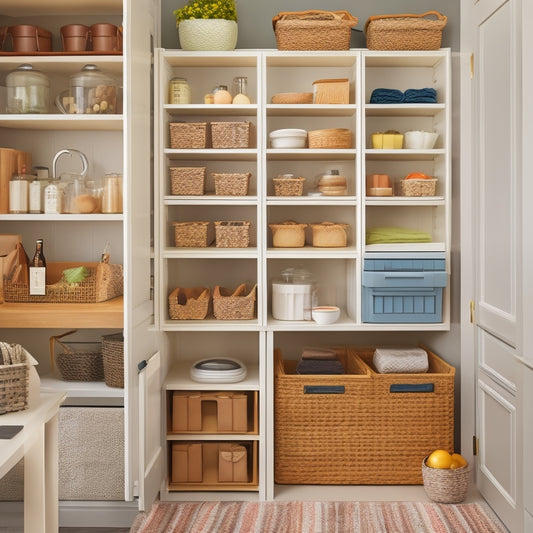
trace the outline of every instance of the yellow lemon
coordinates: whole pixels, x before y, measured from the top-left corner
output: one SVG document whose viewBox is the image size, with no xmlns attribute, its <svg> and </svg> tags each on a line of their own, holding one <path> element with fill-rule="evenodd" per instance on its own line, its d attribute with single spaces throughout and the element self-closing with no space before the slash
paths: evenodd
<svg viewBox="0 0 533 533">
<path fill-rule="evenodd" d="M 452 469 L 461 468 L 467 466 L 468 463 L 465 458 L 461 455 L 457 453 L 453 453 L 451 456 L 452 459 L 450 467 Z"/>
<path fill-rule="evenodd" d="M 447 450 L 437 449 L 429 455 L 426 460 L 426 464 L 428 467 L 442 469 L 450 469 L 452 462 L 452 456 Z"/>
</svg>

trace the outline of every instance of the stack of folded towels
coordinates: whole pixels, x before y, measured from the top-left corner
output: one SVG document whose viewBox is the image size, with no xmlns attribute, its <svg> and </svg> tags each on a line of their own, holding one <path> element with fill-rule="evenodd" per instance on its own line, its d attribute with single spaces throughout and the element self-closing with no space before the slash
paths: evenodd
<svg viewBox="0 0 533 533">
<path fill-rule="evenodd" d="M 322 348 L 305 348 L 302 353 L 301 358 L 297 366 L 296 371 L 299 374 L 345 374 L 342 362 L 338 360 L 336 351 L 332 349 Z"/>
<path fill-rule="evenodd" d="M 373 357 L 373 363 L 376 369 L 380 373 L 427 373 L 429 366 L 428 354 L 423 348 L 417 347 L 381 347 L 375 349 Z"/>
<path fill-rule="evenodd" d="M 371 93 L 370 104 L 418 103 L 437 103 L 437 98 L 436 90 L 432 88 L 412 89 L 408 89 L 404 92 L 397 89 L 378 88 Z"/>
<path fill-rule="evenodd" d="M 426 232 L 407 228 L 393 227 L 377 227 L 375 228 L 369 228 L 366 232 L 366 244 L 400 243 L 416 243 L 431 242 L 431 236 Z"/>
</svg>

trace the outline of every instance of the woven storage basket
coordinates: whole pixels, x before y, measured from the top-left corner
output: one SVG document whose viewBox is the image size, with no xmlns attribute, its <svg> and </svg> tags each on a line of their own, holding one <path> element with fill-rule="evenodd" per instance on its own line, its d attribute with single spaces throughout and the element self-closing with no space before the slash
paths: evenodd
<svg viewBox="0 0 533 533">
<path fill-rule="evenodd" d="M 349 104 L 349 79 L 321 79 L 313 82 L 313 88 L 314 94 L 313 99 L 313 103 L 318 104 Z"/>
<path fill-rule="evenodd" d="M 430 178 L 428 179 L 403 179 L 399 180 L 400 189 L 399 192 L 401 196 L 434 196 L 436 192 L 437 178 Z"/>
<path fill-rule="evenodd" d="M 104 375 L 104 381 L 109 387 L 124 388 L 124 337 L 122 333 L 116 333 L 103 336 L 102 341 L 102 352 Z"/>
<path fill-rule="evenodd" d="M 435 50 L 441 48 L 442 32 L 448 18 L 436 11 L 429 11 L 422 14 L 406 14 L 378 15 L 369 17 L 365 24 L 366 41 L 368 49 L 375 50 Z"/>
<path fill-rule="evenodd" d="M 226 121 L 222 122 L 210 122 L 212 147 L 215 149 L 225 149 L 246 148 L 250 148 L 250 122 L 246 121 L 233 122 Z"/>
<path fill-rule="evenodd" d="M 206 167 L 170 167 L 169 171 L 171 182 L 171 195 L 203 195 L 205 190 Z"/>
<path fill-rule="evenodd" d="M 305 229 L 309 225 L 305 224 L 300 224 L 293 221 L 287 221 L 277 224 L 269 224 L 272 233 L 273 245 L 275 247 L 289 248 L 294 247 L 303 247 L 305 244 Z"/>
<path fill-rule="evenodd" d="M 349 129 L 337 128 L 331 128 L 329 129 L 325 129 L 308 131 L 308 144 L 310 149 L 324 148 L 329 149 L 344 149 L 351 148 L 352 144 L 352 134 Z"/>
<path fill-rule="evenodd" d="M 193 221 L 189 222 L 173 222 L 175 237 L 175 247 L 207 247 L 214 241 L 215 235 L 213 224 L 211 222 L 203 221 Z"/>
<path fill-rule="evenodd" d="M 169 296 L 169 315 L 172 320 L 199 320 L 203 319 L 208 315 L 211 291 L 206 287 L 193 287 L 191 288 L 177 288 L 173 290 Z"/>
<path fill-rule="evenodd" d="M 425 464 L 427 457 L 422 462 L 422 473 L 424 488 L 429 498 L 438 503 L 460 503 L 465 499 L 471 474 L 471 469 L 470 465 L 454 469 L 444 469 L 430 468 Z"/>
<path fill-rule="evenodd" d="M 344 223 L 323 222 L 318 224 L 310 224 L 312 231 L 312 245 L 316 247 L 343 247 L 347 246 L 347 231 L 350 226 Z"/>
<path fill-rule="evenodd" d="M 244 196 L 248 195 L 249 181 L 252 173 L 212 173 L 215 185 L 215 195 L 238 196 Z"/>
<path fill-rule="evenodd" d="M 4 281 L 4 299 L 9 302 L 54 303 L 96 303 L 106 301 L 123 295 L 123 266 L 104 263 L 74 263 L 60 262 L 58 263 L 47 263 L 47 282 L 45 295 L 30 295 L 28 283 L 13 283 L 9 280 Z M 62 270 L 85 265 L 89 271 L 89 275 L 83 282 L 71 284 L 61 280 Z M 56 282 L 49 285 L 49 281 Z"/>
<path fill-rule="evenodd" d="M 73 330 L 60 335 L 50 337 L 50 349 L 51 367 L 53 371 L 54 361 L 60 373 L 62 379 L 66 381 L 104 381 L 104 373 L 101 343 L 73 342 L 64 343 L 60 339 L 77 331 Z M 62 351 L 55 354 L 56 350 L 56 345 L 59 345 Z"/>
<path fill-rule="evenodd" d="M 278 50 L 348 50 L 350 46 L 351 28 L 358 23 L 358 19 L 346 11 L 334 11 L 309 10 L 298 12 L 281 12 L 272 19 L 272 23 L 276 38 Z"/>
<path fill-rule="evenodd" d="M 177 122 L 169 124 L 170 132 L 170 149 L 202 149 L 207 147 L 207 123 L 196 123 Z"/>
<path fill-rule="evenodd" d="M 257 284 L 254 285 L 251 290 L 247 290 L 246 284 L 241 284 L 234 291 L 217 285 L 214 289 L 213 294 L 213 310 L 215 318 L 219 320 L 249 320 L 254 318 L 255 314 L 255 306 L 256 290 Z"/>
<path fill-rule="evenodd" d="M 301 196 L 303 193 L 303 185 L 306 179 L 305 177 L 291 177 L 281 176 L 279 177 L 273 178 L 274 187 L 274 191 L 276 196 Z"/>
<path fill-rule="evenodd" d="M 215 221 L 216 243 L 216 247 L 223 248 L 245 248 L 249 246 L 249 237 L 250 221 Z"/>
<path fill-rule="evenodd" d="M 28 407 L 29 381 L 29 366 L 25 351 L 20 345 L 1 342 L 0 345 L 0 415 L 11 412 L 23 410 Z M 2 364 L 9 360 L 9 364 Z"/>
</svg>

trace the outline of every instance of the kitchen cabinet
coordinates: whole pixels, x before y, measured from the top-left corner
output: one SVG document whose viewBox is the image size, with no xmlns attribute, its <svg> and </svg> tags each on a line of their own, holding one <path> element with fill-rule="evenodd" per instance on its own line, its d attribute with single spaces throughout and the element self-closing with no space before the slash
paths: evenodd
<svg viewBox="0 0 533 533">
<path fill-rule="evenodd" d="M 219 498 L 276 498 L 273 473 L 273 355 L 275 346 L 294 359 L 304 345 L 353 342 L 354 334 L 408 340 L 416 332 L 444 331 L 450 329 L 451 149 L 450 51 L 446 49 L 426 52 L 380 52 L 364 50 L 325 52 L 281 52 L 274 50 L 219 52 L 189 52 L 160 49 L 156 53 L 154 225 L 156 326 L 164 334 L 169 369 L 163 384 L 164 405 L 168 409 L 161 426 L 167 464 L 163 476 L 161 498 L 171 500 Z M 190 366 L 200 358 L 221 356 L 242 359 L 250 370 L 246 380 L 238 384 L 219 384 L 220 390 L 258 394 L 258 434 L 232 435 L 230 440 L 249 441 L 258 444 L 257 485 L 251 491 L 232 493 L 231 488 L 209 484 L 202 487 L 171 483 L 173 442 L 205 443 L 220 440 L 220 435 L 201 432 L 177 436 L 168 430 L 172 393 L 213 391 L 212 384 L 200 384 L 190 379 Z M 439 254 L 445 263 L 442 320 L 438 322 L 370 323 L 362 321 L 362 277 L 364 260 L 375 254 Z M 168 295 L 177 288 L 225 286 L 232 289 L 244 282 L 257 285 L 257 310 L 252 320 L 216 320 L 209 312 L 204 319 L 180 320 L 170 319 Z M 307 320 L 276 320 L 272 315 L 272 283 L 285 269 L 295 267 L 310 271 L 318 283 L 318 305 L 338 305 L 342 311 L 339 321 L 326 326 Z M 206 123 L 223 120 L 250 120 L 254 134 L 248 149 L 171 148 L 169 123 L 176 122 Z M 250 246 L 243 248 L 175 247 L 172 222 L 244 220 L 251 222 Z M 269 225 L 291 220 L 303 224 L 331 221 L 348 225 L 346 246 L 321 248 L 312 245 L 309 236 L 304 247 L 275 248 Z M 271 131 L 287 128 L 314 130 L 341 128 L 351 131 L 352 145 L 342 148 L 273 148 L 268 140 Z M 388 174 L 394 182 L 412 172 L 421 172 L 439 179 L 434 197 L 366 196 L 366 174 Z M 313 82 L 323 79 L 347 79 L 349 99 L 341 104 L 274 104 L 271 97 L 282 92 L 313 92 Z M 370 134 L 390 129 L 435 131 L 439 138 L 432 149 L 373 149 Z M 430 234 L 431 242 L 366 245 L 366 229 L 377 225 L 407 227 Z M 203 195 L 170 195 L 170 167 L 206 167 L 206 189 Z M 204 104 L 204 95 L 220 84 L 230 85 L 235 76 L 248 76 L 251 105 Z M 433 88 L 438 96 L 435 103 L 395 104 L 370 104 L 372 90 L 383 87 L 399 90 Z M 212 172 L 250 172 L 251 178 L 247 196 L 216 196 L 211 176 Z M 308 194 L 316 190 L 319 175 L 335 170 L 347 179 L 345 196 L 317 196 Z M 276 196 L 273 178 L 284 173 L 305 177 L 302 196 Z M 193 97 L 190 104 L 168 104 L 168 83 L 172 77 L 186 77 Z"/>
</svg>

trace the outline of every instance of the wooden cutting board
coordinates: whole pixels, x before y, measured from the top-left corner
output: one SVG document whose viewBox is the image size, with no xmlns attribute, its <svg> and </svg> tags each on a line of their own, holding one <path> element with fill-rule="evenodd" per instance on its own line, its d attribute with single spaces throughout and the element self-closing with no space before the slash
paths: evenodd
<svg viewBox="0 0 533 533">
<path fill-rule="evenodd" d="M 9 181 L 11 180 L 13 173 L 18 171 L 25 165 L 29 172 L 31 169 L 31 153 L 9 148 L 0 148 L 0 214 L 5 214 L 9 212 Z"/>
</svg>

